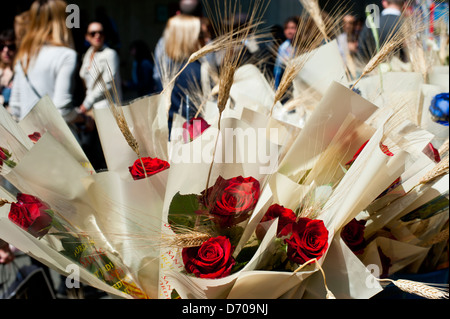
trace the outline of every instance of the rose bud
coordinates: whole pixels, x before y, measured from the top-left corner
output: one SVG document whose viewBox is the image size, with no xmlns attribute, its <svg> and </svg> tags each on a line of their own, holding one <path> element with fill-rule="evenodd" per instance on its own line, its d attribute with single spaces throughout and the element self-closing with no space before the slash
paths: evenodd
<svg viewBox="0 0 450 319">
<path fill-rule="evenodd" d="M 157 158 L 144 157 L 139 159 L 134 162 L 133 166 L 129 167 L 130 174 L 131 174 L 134 180 L 139 180 L 156 174 L 169 168 L 170 166 L 168 162 L 161 160 Z"/>
<path fill-rule="evenodd" d="M 278 218 L 277 237 L 281 237 L 288 236 L 292 231 L 293 225 L 295 224 L 297 216 L 295 214 L 292 210 L 276 204 L 270 206 L 266 213 L 263 217 L 260 223 L 257 227 L 256 231 L 259 239 L 262 239 L 265 233 L 265 231 L 260 224 Z"/>
<path fill-rule="evenodd" d="M 203 119 L 204 118 L 198 117 L 196 118 L 192 118 L 188 121 L 186 121 L 183 125 L 183 138 L 185 143 L 191 142 L 192 141 L 199 136 L 207 129 L 211 126 Z"/>
<path fill-rule="evenodd" d="M 37 143 L 41 137 L 41 134 L 39 132 L 35 132 L 32 134 L 28 135 L 28 136 L 33 143 Z"/>
<path fill-rule="evenodd" d="M 352 219 L 342 230 L 341 237 L 348 247 L 357 255 L 362 254 L 366 246 L 366 242 L 364 237 L 364 233 L 366 221 L 362 220 L 358 222 L 356 219 Z"/>
<path fill-rule="evenodd" d="M 49 209 L 49 207 L 34 196 L 23 194 L 18 194 L 16 203 L 11 204 L 11 208 L 8 217 L 11 221 L 25 230 L 35 237 L 39 238 L 48 233 L 52 222 L 52 217 L 45 211 Z"/>
</svg>

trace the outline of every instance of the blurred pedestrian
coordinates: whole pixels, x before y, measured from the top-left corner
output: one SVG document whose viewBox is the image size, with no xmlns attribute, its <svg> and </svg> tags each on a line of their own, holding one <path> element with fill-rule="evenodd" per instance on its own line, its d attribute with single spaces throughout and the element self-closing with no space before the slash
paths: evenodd
<svg viewBox="0 0 450 319">
<path fill-rule="evenodd" d="M 163 89 L 163 85 L 161 75 L 162 70 L 160 64 L 165 63 L 166 64 L 170 62 L 167 58 L 167 53 L 166 55 L 165 50 L 164 35 L 158 41 L 154 50 L 154 66 L 153 77 L 156 86 L 157 92 L 161 92 Z M 179 0 L 179 9 L 176 13 L 176 15 L 184 15 L 198 17 L 202 17 L 202 5 L 200 0 Z M 206 23 L 203 23 L 202 28 L 207 27 Z"/>
<path fill-rule="evenodd" d="M 13 252 L 12 252 L 10 247 L 9 244 L 1 239 L 0 240 L 0 265 L 3 264 L 7 264 L 13 261 L 15 257 Z"/>
<path fill-rule="evenodd" d="M 180 14 L 169 19 L 166 26 L 163 37 L 164 39 L 164 50 L 167 57 L 165 63 L 173 64 L 169 67 L 174 67 L 179 69 L 185 65 L 191 55 L 202 47 L 203 41 L 201 37 L 201 21 L 199 17 Z M 169 113 L 169 128 L 171 128 L 173 114 L 179 112 L 181 107 L 181 113 L 184 118 L 189 118 L 195 115 L 196 111 L 189 102 L 191 97 L 186 92 L 194 88 L 202 88 L 202 63 L 198 60 L 188 64 L 187 68 L 178 76 L 175 82 L 171 97 L 171 105 Z"/>
<path fill-rule="evenodd" d="M 0 32 L 0 50 L 1 48 L 0 57 L 0 104 L 2 104 L 6 107 L 8 107 L 10 98 L 14 75 L 13 68 L 14 68 L 13 64 L 16 52 L 16 46 L 14 30 L 10 29 Z"/>
<path fill-rule="evenodd" d="M 299 24 L 299 17 L 294 16 L 287 19 L 284 24 L 283 28 L 284 34 L 286 40 L 279 46 L 274 68 L 275 89 L 277 89 L 280 83 L 285 68 L 285 64 L 293 54 L 294 48 L 292 43 L 297 32 Z"/>
<path fill-rule="evenodd" d="M 79 108 L 80 112 L 85 115 L 86 123 L 80 127 L 80 142 L 85 152 L 95 169 L 106 169 L 106 164 L 94 118 L 93 109 L 108 108 L 108 101 L 105 96 L 105 90 L 109 91 L 112 97 L 115 98 L 114 86 L 116 88 L 119 101 L 114 101 L 121 104 L 122 98 L 122 86 L 120 72 L 120 61 L 118 53 L 105 44 L 106 39 L 104 29 L 102 23 L 94 21 L 88 24 L 85 37 L 90 46 L 83 58 L 79 74 L 85 86 L 85 97 Z M 99 83 L 103 82 L 104 86 Z"/>
<path fill-rule="evenodd" d="M 355 16 L 351 14 L 348 14 L 343 17 L 342 22 L 342 31 L 337 37 L 337 41 L 340 52 L 345 62 L 347 62 L 347 57 L 355 55 L 358 51 L 358 40 L 356 32 L 356 26 L 357 20 Z"/>
<path fill-rule="evenodd" d="M 23 119 L 43 96 L 48 95 L 67 123 L 71 124 L 82 120 L 72 103 L 72 87 L 76 64 L 77 54 L 73 47 L 73 42 L 71 32 L 66 26 L 66 11 L 67 3 L 62 0 L 41 0 L 32 2 L 30 10 L 30 19 L 26 33 L 21 41 L 21 45 L 17 53 L 16 59 L 14 83 L 11 94 L 10 109 L 13 115 L 19 120 Z"/>
<path fill-rule="evenodd" d="M 376 32 L 378 33 L 380 49 L 392 36 L 392 35 L 400 29 L 402 14 L 406 6 L 406 0 L 383 0 L 382 2 L 383 10 L 379 19 L 379 26 L 376 26 Z M 369 61 L 377 52 L 377 48 L 373 32 L 367 25 L 367 22 L 361 32 L 359 40 L 359 46 L 358 55 L 363 62 Z M 403 54 L 401 50 L 399 54 Z"/>
<path fill-rule="evenodd" d="M 113 82 L 118 90 L 120 100 L 122 98 L 121 90 L 120 61 L 118 53 L 114 50 L 108 47 L 105 43 L 105 34 L 103 26 L 100 22 L 95 21 L 88 24 L 86 35 L 86 40 L 91 45 L 83 57 L 82 65 L 80 71 L 80 76 L 84 82 L 86 89 L 86 96 L 79 110 L 83 113 L 90 111 L 93 107 L 98 108 L 104 108 L 108 106 L 103 89 L 99 84 L 99 80 L 102 78 L 111 94 L 114 98 L 113 89 Z"/>
</svg>

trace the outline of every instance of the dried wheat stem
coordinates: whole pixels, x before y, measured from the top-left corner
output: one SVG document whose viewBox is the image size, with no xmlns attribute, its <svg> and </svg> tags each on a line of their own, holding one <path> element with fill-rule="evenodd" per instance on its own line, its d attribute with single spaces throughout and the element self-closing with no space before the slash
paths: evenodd
<svg viewBox="0 0 450 319">
<path fill-rule="evenodd" d="M 336 299 L 336 298 L 332 292 L 329 289 L 326 282 L 326 278 L 325 273 L 323 269 L 316 258 L 312 259 L 311 259 L 299 267 L 293 272 L 294 274 L 299 272 L 302 269 L 308 265 L 315 262 L 317 266 L 321 272 L 322 276 L 323 276 L 324 284 L 327 293 L 326 295 L 326 299 Z"/>
<path fill-rule="evenodd" d="M 227 64 L 229 65 L 225 65 L 223 72 L 223 76 L 221 76 L 220 81 L 220 88 L 218 97 L 218 101 L 217 105 L 220 113 L 222 113 L 225 109 L 227 103 L 230 96 L 231 88 L 233 84 L 234 80 L 234 75 L 236 70 L 236 66 L 232 64 Z"/>
<path fill-rule="evenodd" d="M 421 185 L 429 183 L 442 176 L 449 173 L 449 156 L 447 156 L 443 159 L 419 181 L 419 185 Z"/>
<path fill-rule="evenodd" d="M 95 75 L 98 80 L 98 84 L 102 90 L 107 100 L 110 109 L 114 117 L 119 128 L 125 139 L 128 144 L 137 155 L 140 158 L 139 144 L 133 135 L 128 125 L 126 120 L 122 108 L 117 104 L 120 104 L 120 101 L 117 89 L 112 72 L 108 64 L 107 66 L 112 83 L 112 89 L 115 96 L 115 101 L 110 93 L 104 80 L 98 69 L 97 65 L 94 60 L 93 64 L 95 72 L 94 76 Z"/>
<path fill-rule="evenodd" d="M 0 207 L 2 207 L 7 204 L 11 204 L 13 203 L 8 201 L 8 200 L 1 198 L 0 199 Z"/>
<path fill-rule="evenodd" d="M 423 247 L 427 247 L 440 243 L 449 239 L 449 228 L 445 228 L 445 229 L 427 241 L 422 244 Z"/>
<path fill-rule="evenodd" d="M 417 295 L 424 298 L 429 299 L 449 299 L 448 285 L 443 285 L 447 288 L 434 287 L 430 284 L 400 279 L 401 280 L 381 279 L 377 279 L 378 281 L 383 282 L 391 282 L 401 290 L 408 293 Z"/>
<path fill-rule="evenodd" d="M 397 32 L 393 31 L 389 36 L 387 41 L 383 45 L 377 53 L 372 57 L 363 70 L 361 75 L 355 83 L 353 84 L 352 89 L 354 89 L 361 79 L 373 71 L 391 55 L 396 52 L 401 45 L 412 35 L 420 31 L 419 27 L 413 28 L 406 23 L 404 23 Z"/>
<path fill-rule="evenodd" d="M 399 44 L 399 41 L 394 39 L 393 41 L 388 41 L 380 50 L 368 63 L 363 70 L 361 75 L 355 83 L 353 84 L 352 89 L 353 90 L 363 77 L 375 70 L 385 59 L 395 51 Z"/>
<path fill-rule="evenodd" d="M 307 11 L 315 23 L 322 34 L 326 42 L 329 42 L 329 38 L 326 25 L 322 17 L 322 11 L 317 0 L 299 0 L 300 2 Z"/>
<path fill-rule="evenodd" d="M 211 238 L 212 237 L 208 234 L 204 233 L 195 231 L 190 231 L 189 233 L 176 235 L 173 239 L 169 241 L 170 243 L 170 247 L 174 247 L 182 249 L 185 248 L 198 247 Z"/>
</svg>

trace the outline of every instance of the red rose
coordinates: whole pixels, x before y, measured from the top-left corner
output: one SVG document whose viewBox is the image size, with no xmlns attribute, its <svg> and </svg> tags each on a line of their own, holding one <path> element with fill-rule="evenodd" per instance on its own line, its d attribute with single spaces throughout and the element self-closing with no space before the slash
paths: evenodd
<svg viewBox="0 0 450 319">
<path fill-rule="evenodd" d="M 229 239 L 223 236 L 211 238 L 200 246 L 201 247 L 187 248 L 183 249 L 182 256 L 186 271 L 195 275 L 196 277 L 214 279 L 225 277 L 231 274 L 232 267 L 234 266 L 235 262 L 232 256 L 234 248 L 231 244 Z"/>
<path fill-rule="evenodd" d="M 49 208 L 46 204 L 41 202 L 40 200 L 33 196 L 24 194 L 19 194 L 17 197 L 17 203 L 11 204 L 11 209 L 8 216 L 10 220 L 31 234 L 36 237 L 42 237 L 48 232 L 53 218 L 46 212 Z"/>
<path fill-rule="evenodd" d="M 341 237 L 348 247 L 357 255 L 362 254 L 366 246 L 366 242 L 364 237 L 364 233 L 366 221 L 362 220 L 358 221 L 354 219 L 348 223 L 343 229 L 341 233 Z"/>
<path fill-rule="evenodd" d="M 439 152 L 432 144 L 433 143 L 429 143 L 426 147 L 423 152 L 431 159 L 438 163 L 441 161 L 440 153 Z"/>
<path fill-rule="evenodd" d="M 3 163 L 12 168 L 15 166 L 15 163 L 11 160 L 10 159 L 12 155 L 8 150 L 2 147 L 0 147 L 0 169 L 3 165 Z"/>
<path fill-rule="evenodd" d="M 129 167 L 129 170 L 134 180 L 138 180 L 143 179 L 147 176 L 148 177 L 156 174 L 169 168 L 170 167 L 169 163 L 163 160 L 156 158 L 145 157 L 140 159 L 139 159 L 134 162 L 133 166 Z"/>
<path fill-rule="evenodd" d="M 363 144 L 355 154 L 351 160 L 345 164 L 347 167 L 351 166 L 363 150 L 367 144 L 368 144 L 369 140 Z M 391 157 L 395 155 L 388 149 L 388 147 L 382 144 L 381 143 L 380 147 L 383 153 L 386 155 Z"/>
<path fill-rule="evenodd" d="M 210 187 L 206 192 L 203 192 L 201 198 L 209 213 L 216 224 L 223 228 L 231 227 L 245 220 L 249 217 L 249 213 L 254 209 L 258 201 L 260 194 L 260 185 L 258 181 L 252 177 L 244 178 L 241 176 L 226 180 L 219 176 L 214 186 Z"/>
<path fill-rule="evenodd" d="M 2 160 L 6 160 L 9 159 L 10 155 L 8 151 L 5 149 L 1 147 L 0 148 L 0 162 L 1 164 Z"/>
<path fill-rule="evenodd" d="M 201 135 L 204 131 L 210 127 L 210 126 L 203 118 L 197 117 L 199 118 L 193 118 L 183 124 L 183 136 L 185 143 L 192 141 L 197 137 Z"/>
<path fill-rule="evenodd" d="M 293 211 L 278 204 L 273 204 L 275 205 L 270 206 L 263 218 L 262 217 L 261 223 L 269 221 L 278 218 L 277 238 L 278 237 L 288 236 L 291 233 L 297 217 Z M 258 233 L 262 230 L 257 230 Z M 260 226 L 257 227 L 260 228 Z"/>
<path fill-rule="evenodd" d="M 328 231 L 321 220 L 312 220 L 308 218 L 300 218 L 298 222 L 293 225 L 293 231 L 290 239 L 286 239 L 285 241 L 288 245 L 287 254 L 289 259 L 294 262 L 299 264 L 303 264 L 314 258 L 320 259 L 326 251 L 328 247 Z"/>
<path fill-rule="evenodd" d="M 28 136 L 31 140 L 34 143 L 38 142 L 41 137 L 41 134 L 39 132 L 35 132 L 32 134 L 28 135 Z"/>
</svg>

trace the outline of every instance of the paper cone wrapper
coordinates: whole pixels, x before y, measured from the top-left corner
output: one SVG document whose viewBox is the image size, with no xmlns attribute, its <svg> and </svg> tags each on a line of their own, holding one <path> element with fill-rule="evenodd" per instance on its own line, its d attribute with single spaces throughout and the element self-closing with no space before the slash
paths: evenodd
<svg viewBox="0 0 450 319">
<path fill-rule="evenodd" d="M 40 133 L 42 137 L 47 131 L 60 143 L 64 146 L 73 157 L 91 174 L 96 174 L 89 160 L 75 137 L 73 132 L 69 127 L 49 97 L 45 96 L 40 100 L 19 124 L 22 129 L 27 136 L 36 132 Z"/>
<path fill-rule="evenodd" d="M 142 157 L 156 157 L 162 160 L 168 160 L 168 153 L 167 146 L 168 136 L 165 97 L 160 95 L 155 95 L 136 100 L 132 104 L 121 107 L 128 125 L 132 134 L 138 143 L 140 151 Z M 123 178 L 129 178 L 129 168 L 137 158 L 137 154 L 131 149 L 119 128 L 115 119 L 111 111 L 107 108 L 94 110 L 95 118 L 103 151 L 107 165 L 109 171 L 117 172 Z"/>
<path fill-rule="evenodd" d="M 449 69 L 448 65 L 446 66 L 434 66 L 431 71 L 429 75 L 429 84 L 439 86 L 442 92 L 449 92 Z"/>
<path fill-rule="evenodd" d="M 279 172 L 296 181 L 308 170 L 312 168 L 320 155 L 328 146 L 350 113 L 357 119 L 363 122 L 369 118 L 377 109 L 377 107 L 337 82 L 333 82 L 320 103 L 316 108 L 305 126 L 302 130 L 283 160 L 280 164 Z"/>
<path fill-rule="evenodd" d="M 6 109 L 6 108 L 2 107 L 4 108 L 0 108 L 0 127 L 4 132 L 8 132 L 10 136 L 14 137 L 15 140 L 22 145 L 27 149 L 31 148 L 33 144 L 28 136 L 11 116 Z M 1 133 L 2 139 L 1 146 L 8 148 L 8 145 L 4 145 L 6 137 L 4 133 Z"/>
<path fill-rule="evenodd" d="M 409 115 L 411 119 L 415 117 L 415 110 L 417 109 L 420 99 L 420 89 L 423 83 L 423 78 L 420 73 L 410 72 L 388 72 L 382 74 L 382 81 L 380 75 L 374 75 L 363 79 L 358 83 L 357 87 L 361 92 L 362 96 L 376 105 L 381 108 L 386 107 L 394 108 L 396 105 L 409 108 Z"/>
<path fill-rule="evenodd" d="M 58 238 L 58 235 L 52 237 L 52 230 L 41 239 L 36 238 L 31 235 L 10 221 L 8 217 L 10 206 L 6 205 L 0 208 L 0 230 L 1 238 L 31 257 L 37 260 L 71 280 L 76 280 L 116 296 L 123 298 L 137 298 L 137 296 L 144 296 L 127 273 L 127 270 L 115 256 L 105 251 L 104 247 L 91 239 L 89 243 L 95 245 L 95 253 L 82 257 L 73 257 L 79 261 L 73 260 L 61 252 L 63 248 L 62 244 Z M 115 281 L 108 283 L 102 279 L 101 272 L 109 272 L 110 270 L 112 274 L 123 274 L 122 277 L 115 277 Z M 0 189 L 0 197 L 7 199 L 12 203 L 16 200 L 9 194 Z M 106 256 L 109 262 L 107 265 L 104 259 L 100 262 L 98 256 L 100 251 Z M 121 290 L 126 284 L 129 289 L 129 293 L 125 293 Z M 76 235 L 85 236 L 84 232 L 79 231 Z M 77 253 L 75 250 L 67 253 Z M 72 231 L 76 229 L 72 227 Z M 85 246 L 77 246 L 80 248 Z"/>
<path fill-rule="evenodd" d="M 247 64 L 237 69 L 234 77 L 234 81 L 230 92 L 231 106 L 232 109 L 238 111 L 245 107 L 246 108 L 253 110 L 262 114 L 268 114 L 274 103 L 275 96 L 275 92 L 259 69 L 255 65 Z M 256 95 L 255 92 L 259 92 Z"/>
<path fill-rule="evenodd" d="M 336 40 L 333 40 L 326 44 L 325 44 L 311 52 L 308 60 L 298 74 L 293 83 L 294 91 L 294 98 L 301 95 L 304 88 L 311 88 L 323 96 L 326 93 L 334 81 L 344 84 L 348 82 L 344 62 L 339 50 L 339 48 Z"/>
<path fill-rule="evenodd" d="M 342 240 L 338 234 L 334 239 L 327 254 L 327 257 L 322 266 L 326 277 L 328 287 L 337 299 L 369 299 L 383 290 L 379 283 L 370 271 L 348 247 Z M 323 282 L 323 277 L 319 271 L 305 282 L 305 292 L 302 297 L 305 299 L 325 299 L 326 293 Z"/>
<path fill-rule="evenodd" d="M 416 246 L 391 239 L 383 237 L 378 237 L 370 243 L 366 248 L 364 253 L 361 257 L 361 260 L 366 266 L 371 265 L 372 269 L 379 273 L 373 275 L 379 278 L 383 270 L 383 264 L 378 249 L 381 249 L 382 253 L 390 259 L 390 265 L 387 271 L 387 275 L 392 275 L 403 269 L 417 260 L 422 260 L 427 254 L 430 248 Z"/>
<path fill-rule="evenodd" d="M 139 282 L 147 294 L 152 298 L 158 298 L 160 244 L 162 215 L 166 184 L 168 175 L 168 169 L 146 179 L 136 180 L 124 180 L 116 172 L 101 172 L 94 176 L 87 177 L 83 181 L 96 213 L 95 218 L 100 229 L 110 244 L 119 255 L 132 274 Z"/>
</svg>

